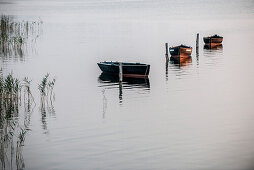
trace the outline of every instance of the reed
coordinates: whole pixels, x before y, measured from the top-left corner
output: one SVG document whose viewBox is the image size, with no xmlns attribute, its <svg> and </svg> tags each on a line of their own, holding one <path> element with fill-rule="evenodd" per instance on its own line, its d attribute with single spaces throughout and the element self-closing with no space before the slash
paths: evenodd
<svg viewBox="0 0 254 170">
<path fill-rule="evenodd" d="M 2 73 L 0 76 L 0 90 L 1 88 L 0 95 L 1 95 L 0 100 L 0 147 L 1 169 L 9 169 L 12 165 L 15 153 L 16 155 L 16 165 L 18 170 L 21 164 L 22 165 L 22 147 L 24 143 L 25 139 L 25 135 L 27 132 L 27 126 L 24 120 L 24 129 L 17 118 L 19 113 L 19 98 L 21 98 L 21 92 L 22 86 L 19 79 L 15 78 L 12 74 L 8 74 L 5 78 Z M 5 153 L 10 149 L 11 153 L 10 156 Z M 14 144 L 15 140 L 17 143 L 16 148 Z"/>
<path fill-rule="evenodd" d="M 46 92 L 47 88 L 46 90 L 49 76 L 49 73 L 47 73 L 43 78 L 41 82 L 38 87 L 39 90 L 42 97 L 45 97 L 47 93 Z"/>
<path fill-rule="evenodd" d="M 10 73 L 3 77 L 2 69 L 0 69 L 0 169 L 13 169 L 12 166 L 16 166 L 16 169 L 24 169 L 24 162 L 22 150 L 25 143 L 26 136 L 29 131 L 30 117 L 32 110 L 29 109 L 31 104 L 30 100 L 34 100 L 31 90 L 31 85 L 32 81 L 27 76 L 21 81 Z M 47 131 L 47 126 L 46 117 L 47 115 L 44 102 L 46 97 L 50 97 L 50 101 L 53 91 L 55 85 L 56 79 L 49 79 L 49 73 L 47 73 L 42 79 L 38 87 L 41 95 L 42 103 L 41 107 L 43 128 Z M 18 115 L 20 111 L 21 103 L 21 97 L 23 96 L 25 111 L 24 117 Z M 54 112 L 54 108 L 51 101 L 52 112 Z M 10 150 L 10 154 L 5 154 L 9 152 Z"/>
<path fill-rule="evenodd" d="M 0 101 L 11 102 L 12 102 L 16 103 L 19 97 L 19 92 L 21 87 L 20 82 L 17 78 L 14 78 L 12 74 L 9 74 L 5 79 L 1 74 L 0 79 Z"/>
<path fill-rule="evenodd" d="M 2 101 L 3 95 L 2 97 L 4 90 L 4 82 L 2 74 L 0 74 L 0 101 Z"/>
<path fill-rule="evenodd" d="M 20 128 L 20 131 L 18 137 L 17 144 L 18 148 L 20 146 L 24 146 L 25 136 L 27 132 L 27 129 Z"/>
<path fill-rule="evenodd" d="M 33 95 L 32 95 L 30 86 L 32 81 L 27 77 L 23 78 L 23 83 L 17 78 L 14 77 L 12 73 L 8 74 L 5 78 L 1 72 L 0 73 L 0 111 L 2 108 L 3 104 L 10 103 L 18 104 L 21 99 L 22 94 L 22 89 L 24 89 L 24 101 L 32 99 L 32 100 L 35 104 L 35 101 Z M 38 86 L 38 88 L 40 92 L 42 101 L 49 98 L 52 100 L 53 90 L 55 85 L 56 79 L 49 80 L 49 73 L 47 73 L 43 78 L 41 82 Z"/>
<path fill-rule="evenodd" d="M 48 87 L 50 95 L 49 97 L 52 104 L 52 98 L 53 90 L 55 85 L 56 79 L 54 78 L 53 80 L 48 82 Z"/>
<path fill-rule="evenodd" d="M 33 22 L 25 21 L 18 21 L 14 19 L 14 17 L 9 16 L 5 15 L 1 15 L 0 18 L 0 56 L 18 56 L 22 57 L 24 55 L 25 47 L 28 43 L 29 42 L 34 43 L 39 36 L 41 31 L 40 32 L 41 28 L 42 21 L 31 21 Z"/>
<path fill-rule="evenodd" d="M 50 74 L 48 72 L 43 78 L 41 82 L 38 86 L 39 91 L 40 91 L 42 102 L 45 100 L 45 97 L 47 101 L 49 97 L 50 99 L 51 100 L 53 92 L 53 91 L 55 84 L 56 80 L 54 77 L 54 79 L 50 81 L 49 78 Z"/>
<path fill-rule="evenodd" d="M 33 95 L 32 95 L 30 87 L 32 80 L 29 80 L 28 76 L 27 78 L 26 76 L 23 80 L 24 94 L 24 102 L 25 100 L 25 96 L 27 93 L 27 99 L 29 104 L 30 102 L 30 97 L 32 99 L 35 104 L 35 101 Z"/>
</svg>

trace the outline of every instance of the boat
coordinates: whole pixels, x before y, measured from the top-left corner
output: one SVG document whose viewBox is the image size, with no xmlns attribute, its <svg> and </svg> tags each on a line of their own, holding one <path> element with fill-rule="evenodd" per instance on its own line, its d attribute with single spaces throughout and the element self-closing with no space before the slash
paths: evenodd
<svg viewBox="0 0 254 170">
<path fill-rule="evenodd" d="M 204 43 L 208 44 L 215 43 L 219 44 L 222 43 L 223 39 L 223 37 L 216 34 L 215 35 L 207 37 L 203 37 Z"/>
<path fill-rule="evenodd" d="M 102 72 L 106 73 L 115 74 L 119 74 L 120 67 L 120 63 L 121 63 L 122 67 L 122 71 L 123 77 L 148 77 L 150 69 L 150 65 L 146 64 L 137 63 L 118 62 L 105 62 L 107 61 L 103 62 L 97 63 Z"/>
<path fill-rule="evenodd" d="M 192 47 L 181 44 L 181 45 L 173 47 L 170 47 L 169 49 L 171 56 L 184 55 L 191 55 L 192 51 Z"/>
</svg>

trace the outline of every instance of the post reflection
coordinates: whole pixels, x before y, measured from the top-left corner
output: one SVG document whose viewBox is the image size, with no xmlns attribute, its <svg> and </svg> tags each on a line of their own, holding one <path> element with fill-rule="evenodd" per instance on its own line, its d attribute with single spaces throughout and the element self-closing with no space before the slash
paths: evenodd
<svg viewBox="0 0 254 170">
<path fill-rule="evenodd" d="M 102 90 L 103 100 L 103 107 L 102 112 L 103 110 L 103 115 L 102 116 L 104 120 L 105 118 L 107 106 L 107 99 L 105 93 L 105 89 Z"/>
<path fill-rule="evenodd" d="M 165 69 L 166 81 L 168 81 L 168 66 L 169 60 L 168 55 L 166 58 Z"/>
<path fill-rule="evenodd" d="M 145 88 L 149 89 L 150 87 L 149 77 L 145 78 L 123 77 L 123 80 L 120 86 L 122 86 L 123 90 L 125 87 L 125 85 L 128 85 L 133 88 Z M 100 73 L 102 74 L 99 77 L 99 82 L 103 84 L 108 84 L 108 86 L 113 85 L 116 83 L 118 84 L 119 82 L 119 76 L 117 75 L 104 73 Z"/>
<path fill-rule="evenodd" d="M 119 82 L 119 103 L 122 104 L 123 97 L 122 99 L 123 91 L 122 93 L 123 89 L 122 91 L 123 87 L 123 83 L 121 82 Z"/>
<path fill-rule="evenodd" d="M 119 76 L 117 75 L 105 73 L 101 73 L 101 74 L 98 78 L 98 82 L 100 83 L 99 87 L 103 88 L 102 92 L 103 96 L 103 118 L 105 118 L 106 111 L 107 107 L 107 95 L 111 90 L 118 89 L 118 94 L 119 104 L 121 105 L 123 104 L 124 96 L 124 92 L 127 96 L 128 95 L 126 90 L 139 91 L 149 91 L 150 89 L 150 84 L 148 76 L 147 78 L 145 78 L 123 77 L 123 82 L 119 81 Z M 140 92 L 139 96 L 141 94 Z"/>
<path fill-rule="evenodd" d="M 197 45 L 196 50 L 196 60 L 198 66 L 199 64 L 199 47 Z"/>
</svg>

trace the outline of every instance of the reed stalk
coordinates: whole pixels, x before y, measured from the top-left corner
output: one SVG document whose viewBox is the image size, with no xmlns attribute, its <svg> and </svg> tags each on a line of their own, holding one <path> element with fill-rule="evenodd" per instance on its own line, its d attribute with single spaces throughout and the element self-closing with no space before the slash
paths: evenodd
<svg viewBox="0 0 254 170">
<path fill-rule="evenodd" d="M 28 42 L 34 43 L 41 33 L 41 26 L 42 22 L 40 21 L 31 21 L 33 22 L 25 21 L 18 21 L 14 19 L 14 17 L 9 16 L 5 15 L 1 15 L 0 18 L 0 56 L 18 56 L 22 57 L 24 54 L 24 49 Z"/>
<path fill-rule="evenodd" d="M 31 92 L 31 84 L 32 80 L 27 77 L 24 78 L 22 82 L 17 78 L 11 73 L 4 77 L 1 68 L 0 71 L 0 169 L 12 169 L 14 163 L 17 169 L 24 169 L 24 161 L 22 151 L 25 141 L 26 135 L 29 131 L 30 117 L 31 112 L 30 107 L 30 100 L 34 100 L 33 96 Z M 47 130 L 46 113 L 44 101 L 45 101 L 46 97 L 51 99 L 56 79 L 49 80 L 49 74 L 46 74 L 43 78 L 41 82 L 38 87 L 41 95 L 42 103 L 41 107 L 43 128 Z M 19 109 L 21 105 L 19 106 L 21 98 L 24 94 L 24 106 L 29 105 L 24 109 L 26 114 L 23 120 L 23 124 L 21 124 L 19 118 Z M 52 105 L 51 102 L 52 109 L 54 109 Z M 5 154 L 9 152 L 11 154 Z"/>
</svg>

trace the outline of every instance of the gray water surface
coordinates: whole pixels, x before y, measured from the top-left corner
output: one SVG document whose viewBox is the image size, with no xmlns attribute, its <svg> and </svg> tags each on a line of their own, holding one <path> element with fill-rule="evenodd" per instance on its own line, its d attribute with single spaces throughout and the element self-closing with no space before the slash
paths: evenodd
<svg viewBox="0 0 254 170">
<path fill-rule="evenodd" d="M 45 1 L 17 0 L 6 1 L 0 0 L 0 13 L 12 16 L 18 20 L 39 20 L 43 22 L 41 32 L 32 49 L 28 47 L 27 52 L 21 60 L 18 56 L 1 57 L 0 61 L 4 74 L 11 72 L 16 76 L 22 78 L 26 76 L 32 79 L 32 90 L 36 103 L 30 119 L 29 127 L 31 130 L 27 133 L 22 153 L 24 160 L 24 169 L 77 169 L 129 170 L 170 169 L 179 170 L 184 169 L 207 170 L 214 169 L 221 170 L 252 169 L 254 165 L 254 104 L 254 70 L 253 66 L 254 60 L 253 53 L 254 45 L 254 2 L 250 0 L 187 0 L 180 1 L 162 0 L 157 1 L 147 0 L 76 0 L 72 1 L 62 0 Z M 118 61 L 146 63 L 151 65 L 149 80 L 142 79 L 138 82 L 125 81 L 121 84 L 111 78 L 101 76 L 101 72 L 96 63 L 103 61 Z M 40 97 L 37 87 L 43 76 L 47 73 L 56 78 L 55 93 L 55 102 L 43 112 L 40 108 Z M 180 66 L 165 59 L 165 45 L 167 41 L 170 46 L 185 44 L 193 47 L 192 57 Z M 216 49 L 205 49 L 201 37 L 216 34 L 224 36 L 223 47 Z M 200 44 L 198 54 L 195 47 L 197 33 L 200 33 Z M 21 109 L 17 118 L 22 120 L 25 112 Z"/>
</svg>

